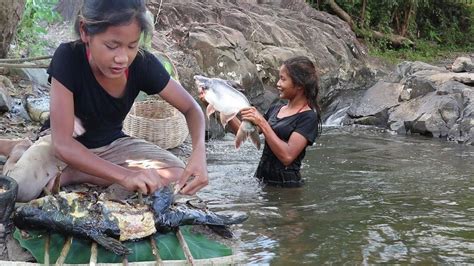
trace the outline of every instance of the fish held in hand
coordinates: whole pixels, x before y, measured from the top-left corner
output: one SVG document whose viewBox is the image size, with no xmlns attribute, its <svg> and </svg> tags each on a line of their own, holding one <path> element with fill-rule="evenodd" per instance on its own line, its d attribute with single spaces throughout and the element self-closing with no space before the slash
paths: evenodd
<svg viewBox="0 0 474 266">
<path fill-rule="evenodd" d="M 206 111 L 208 117 L 217 110 L 220 115 L 220 121 L 223 127 L 224 126 L 239 113 L 241 109 L 251 106 L 245 95 L 239 91 L 243 89 L 237 82 L 215 78 L 209 78 L 195 74 L 194 79 L 200 93 L 202 93 L 208 104 Z M 248 121 L 243 120 L 236 134 L 235 145 L 237 149 L 247 138 L 250 138 L 252 142 L 257 149 L 260 149 L 260 140 L 258 131 L 255 125 Z"/>
</svg>

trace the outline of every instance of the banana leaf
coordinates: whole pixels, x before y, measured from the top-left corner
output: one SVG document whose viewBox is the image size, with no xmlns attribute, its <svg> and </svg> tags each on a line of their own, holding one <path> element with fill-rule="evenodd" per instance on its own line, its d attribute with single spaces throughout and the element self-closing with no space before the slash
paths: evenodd
<svg viewBox="0 0 474 266">
<path fill-rule="evenodd" d="M 191 253 L 195 259 L 207 259 L 232 255 L 232 249 L 218 242 L 208 239 L 203 234 L 193 233 L 190 230 L 191 226 L 182 226 L 180 229 L 190 249 Z M 47 232 L 31 230 L 22 232 L 18 229 L 16 229 L 13 236 L 20 244 L 24 248 L 28 250 L 39 263 L 44 263 L 44 245 L 46 240 Z M 153 236 L 157 244 L 160 256 L 162 260 L 185 260 L 185 255 L 174 232 L 168 233 L 158 233 Z M 91 248 L 91 241 L 85 239 L 73 238 L 72 245 L 64 263 L 75 264 L 86 264 L 90 262 Z M 127 258 L 129 262 L 150 261 L 155 260 L 152 250 L 150 239 L 143 239 L 139 241 L 128 241 L 123 243 L 133 251 Z M 66 237 L 58 233 L 52 233 L 50 236 L 50 247 L 49 252 L 50 262 L 54 263 L 58 258 L 66 240 Z M 124 259 L 98 245 L 98 263 L 118 263 Z"/>
</svg>

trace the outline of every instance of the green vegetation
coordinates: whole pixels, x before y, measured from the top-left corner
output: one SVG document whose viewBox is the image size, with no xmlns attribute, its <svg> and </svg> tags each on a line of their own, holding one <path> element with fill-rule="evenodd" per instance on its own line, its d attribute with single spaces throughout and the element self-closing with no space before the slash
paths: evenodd
<svg viewBox="0 0 474 266">
<path fill-rule="evenodd" d="M 26 0 L 25 10 L 20 25 L 18 26 L 15 43 L 17 47 L 12 51 L 20 56 L 28 57 L 44 55 L 44 48 L 49 44 L 41 37 L 47 33 L 47 25 L 59 21 L 61 17 L 54 9 L 58 1 L 59 0 Z"/>
<path fill-rule="evenodd" d="M 337 15 L 349 24 L 358 37 L 362 39 L 369 48 L 369 53 L 373 56 L 383 57 L 394 63 L 404 60 L 414 61 L 418 60 L 428 62 L 436 61 L 444 57 L 450 57 L 456 54 L 474 51 L 474 0 L 460 1 L 452 0 L 317 0 L 307 0 L 314 8 Z"/>
</svg>

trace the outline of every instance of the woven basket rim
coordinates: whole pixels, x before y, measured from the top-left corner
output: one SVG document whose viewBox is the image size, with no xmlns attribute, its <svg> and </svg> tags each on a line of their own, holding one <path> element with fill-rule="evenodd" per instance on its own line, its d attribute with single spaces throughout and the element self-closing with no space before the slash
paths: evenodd
<svg viewBox="0 0 474 266">
<path fill-rule="evenodd" d="M 135 102 L 124 121 L 124 131 L 131 136 L 141 138 L 156 144 L 161 147 L 167 149 L 178 146 L 183 143 L 189 134 L 189 132 L 184 115 L 177 109 L 167 102 L 159 98 L 152 98 L 143 101 Z M 137 110 L 141 105 L 151 105 L 151 110 L 154 105 L 158 105 L 158 108 L 163 108 L 169 116 L 157 118 L 149 117 L 145 116 L 139 112 L 137 114 Z"/>
</svg>

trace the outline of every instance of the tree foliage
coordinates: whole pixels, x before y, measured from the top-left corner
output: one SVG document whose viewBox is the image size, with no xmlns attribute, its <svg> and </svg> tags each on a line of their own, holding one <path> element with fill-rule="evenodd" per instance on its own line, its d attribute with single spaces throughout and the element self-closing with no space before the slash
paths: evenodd
<svg viewBox="0 0 474 266">
<path fill-rule="evenodd" d="M 331 5 L 333 1 L 348 14 L 352 20 L 350 24 L 358 37 L 365 39 L 371 45 L 378 49 L 394 48 L 389 38 L 375 38 L 374 32 L 379 32 L 387 36 L 401 36 L 414 42 L 414 49 L 433 47 L 449 50 L 454 49 L 472 50 L 474 41 L 474 1 L 468 0 L 374 0 L 306 0 L 315 8 L 340 16 Z M 403 45 L 395 48 L 404 48 Z"/>
<path fill-rule="evenodd" d="M 15 49 L 21 53 L 21 56 L 33 56 L 42 55 L 43 51 L 43 47 L 47 45 L 46 41 L 41 38 L 47 31 L 47 25 L 60 20 L 60 15 L 54 9 L 58 1 L 59 0 L 26 0 L 26 4 L 22 19 L 17 31 L 16 40 L 17 49 Z"/>
</svg>

